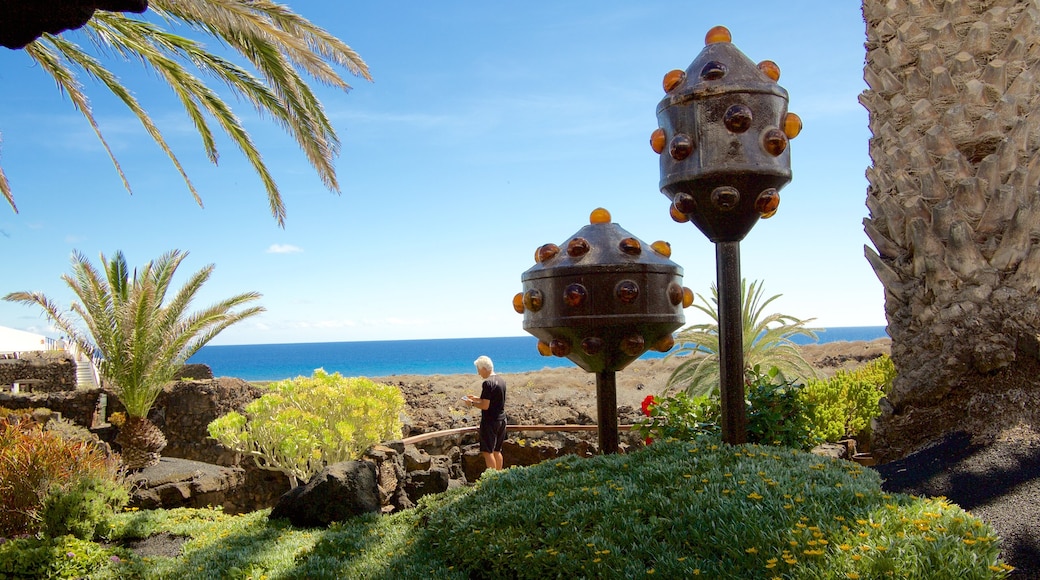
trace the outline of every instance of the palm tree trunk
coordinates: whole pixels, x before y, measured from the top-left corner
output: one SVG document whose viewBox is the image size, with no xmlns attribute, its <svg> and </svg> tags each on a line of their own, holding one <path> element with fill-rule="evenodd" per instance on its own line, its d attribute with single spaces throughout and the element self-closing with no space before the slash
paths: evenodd
<svg viewBox="0 0 1040 580">
<path fill-rule="evenodd" d="M 900 457 L 946 433 L 960 429 L 981 429 L 1023 418 L 983 402 L 987 393 L 1011 396 L 1012 385 L 1036 372 L 1036 361 L 1022 356 L 1023 345 L 1040 334 L 1040 249 L 1036 243 L 1040 233 L 1040 92 L 1040 10 L 1036 2 L 1019 0 L 863 0 L 867 37 L 864 76 L 868 86 L 860 100 L 870 113 L 872 167 L 867 170 L 869 216 L 863 224 L 874 247 L 865 247 L 866 257 L 884 286 L 888 331 L 893 340 L 892 358 L 899 372 L 874 431 L 874 450 L 882 461 Z"/>
</svg>

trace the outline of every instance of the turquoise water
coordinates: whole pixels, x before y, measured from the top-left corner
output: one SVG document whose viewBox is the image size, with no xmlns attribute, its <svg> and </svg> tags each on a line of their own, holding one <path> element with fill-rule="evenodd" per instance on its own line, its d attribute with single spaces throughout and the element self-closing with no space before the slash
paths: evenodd
<svg viewBox="0 0 1040 580">
<path fill-rule="evenodd" d="M 324 368 L 328 373 L 339 372 L 346 376 L 388 376 L 398 374 L 416 374 L 420 375 L 474 373 L 473 361 L 480 355 L 488 355 L 495 363 L 496 371 L 504 373 L 521 372 L 574 365 L 568 359 L 542 356 L 536 350 L 537 338 L 519 337 L 311 343 L 205 346 L 187 362 L 208 364 L 216 376 L 229 376 L 251 381 L 276 380 L 303 375 L 310 376 L 316 368 Z M 820 343 L 843 341 L 871 340 L 887 336 L 883 326 L 863 327 L 832 327 L 818 332 Z M 649 352 L 641 358 L 662 358 L 664 353 Z M 798 339 L 797 343 L 804 344 L 811 341 Z"/>
</svg>

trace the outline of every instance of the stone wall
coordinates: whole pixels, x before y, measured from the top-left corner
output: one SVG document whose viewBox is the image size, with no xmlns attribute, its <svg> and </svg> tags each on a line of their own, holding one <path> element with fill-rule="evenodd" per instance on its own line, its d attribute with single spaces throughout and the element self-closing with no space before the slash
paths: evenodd
<svg viewBox="0 0 1040 580">
<path fill-rule="evenodd" d="M 75 361 L 67 352 L 60 350 L 53 351 L 34 351 L 20 353 L 19 358 L 15 359 L 8 358 L 0 359 L 0 385 L 10 385 L 24 379 L 38 380 L 42 382 L 32 387 L 33 392 L 54 392 L 72 390 L 76 388 L 76 378 L 77 370 Z"/>
<path fill-rule="evenodd" d="M 40 408 L 46 408 L 58 413 L 64 418 L 88 429 L 95 425 L 94 417 L 103 391 L 99 389 L 79 390 L 44 393 L 39 392 L 14 394 L 7 392 L 0 393 L 0 407 L 14 410 Z M 106 438 L 104 428 L 96 431 L 101 438 L 111 444 L 111 438 Z M 112 400 L 111 395 L 107 395 L 108 401 Z"/>
</svg>

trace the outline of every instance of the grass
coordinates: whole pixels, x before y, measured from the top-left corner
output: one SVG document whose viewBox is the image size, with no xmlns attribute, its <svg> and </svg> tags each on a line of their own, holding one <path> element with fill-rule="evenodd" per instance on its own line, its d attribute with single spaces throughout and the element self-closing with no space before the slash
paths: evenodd
<svg viewBox="0 0 1040 580">
<path fill-rule="evenodd" d="M 314 530 L 297 529 L 281 521 L 267 521 L 268 510 L 233 517 L 216 510 L 178 509 L 120 513 L 111 539 L 118 542 L 164 532 L 187 538 L 179 557 L 141 557 L 120 548 L 90 543 L 54 552 L 58 559 L 88 558 L 96 564 L 75 574 L 91 578 L 505 578 L 735 578 L 745 579 L 904 578 L 1004 578 L 1010 569 L 999 560 L 999 542 L 988 525 L 941 498 L 922 498 L 882 492 L 878 475 L 855 464 L 782 448 L 752 445 L 728 446 L 707 437 L 690 443 L 658 442 L 633 454 L 581 458 L 570 456 L 529 467 L 487 473 L 473 486 L 423 498 L 418 508 L 386 516 L 366 516 Z M 27 538 L 0 544 L 0 563 L 46 541 Z"/>
</svg>

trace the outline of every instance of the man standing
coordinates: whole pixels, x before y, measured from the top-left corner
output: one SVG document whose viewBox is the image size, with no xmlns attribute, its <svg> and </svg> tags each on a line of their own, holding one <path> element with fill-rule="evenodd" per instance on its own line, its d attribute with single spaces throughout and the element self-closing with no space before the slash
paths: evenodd
<svg viewBox="0 0 1040 580">
<path fill-rule="evenodd" d="M 504 407 L 506 396 L 506 384 L 504 379 L 494 373 L 493 363 L 488 356 L 480 356 L 474 362 L 478 374 L 483 380 L 480 398 L 468 394 L 464 399 L 467 405 L 471 407 L 476 407 L 482 410 L 479 432 L 480 442 L 480 451 L 485 460 L 488 469 L 503 469 L 503 457 L 501 452 L 506 433 L 506 417 L 504 411 Z"/>
</svg>

